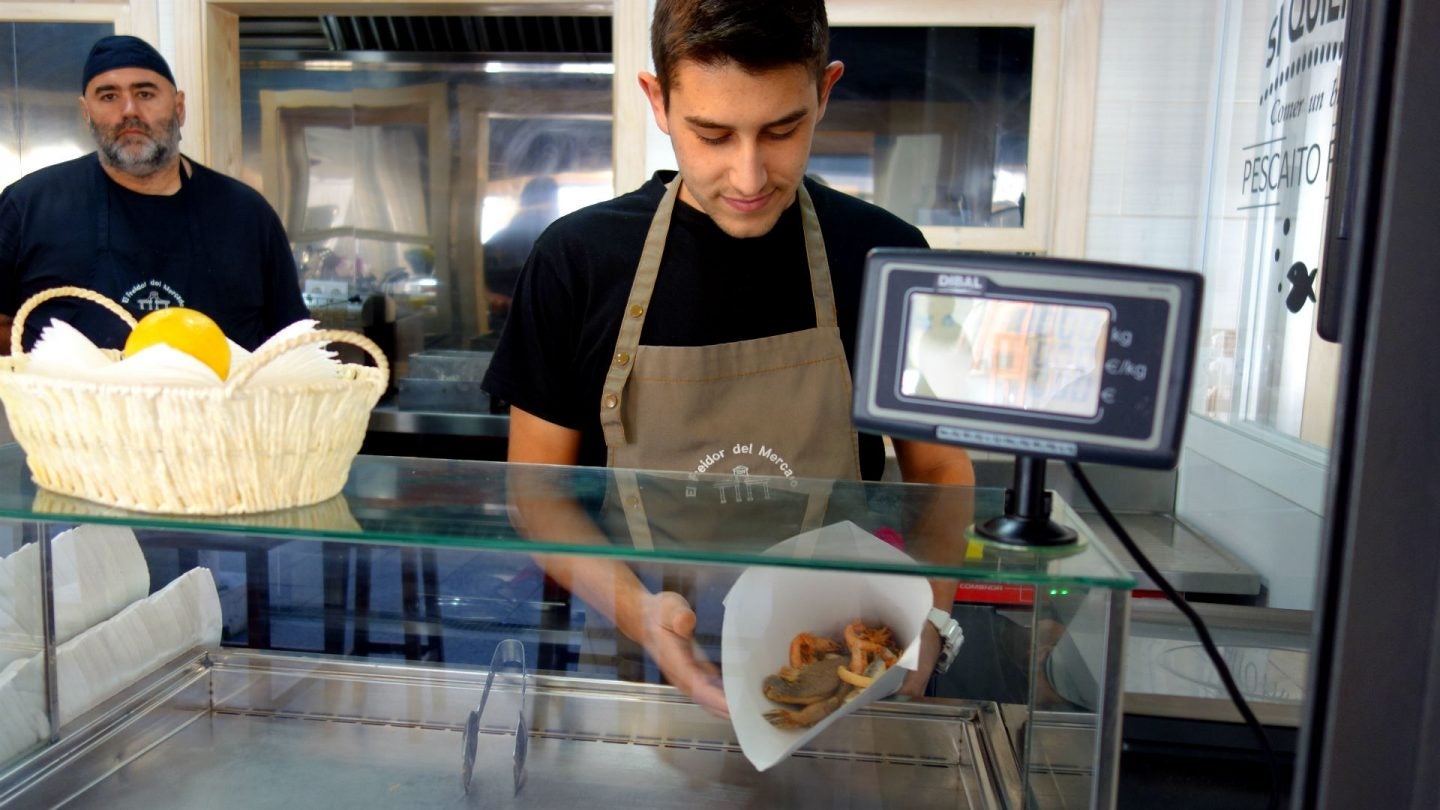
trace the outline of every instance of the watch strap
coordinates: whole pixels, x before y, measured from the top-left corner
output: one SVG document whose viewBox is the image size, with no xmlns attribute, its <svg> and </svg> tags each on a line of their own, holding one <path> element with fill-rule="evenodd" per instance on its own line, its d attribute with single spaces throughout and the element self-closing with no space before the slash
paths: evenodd
<svg viewBox="0 0 1440 810">
<path fill-rule="evenodd" d="M 927 616 L 928 622 L 936 628 L 941 642 L 940 654 L 935 669 L 935 673 L 943 673 L 947 671 L 953 662 L 960 646 L 963 641 L 963 633 L 957 621 L 949 614 L 941 609 L 932 607 Z"/>
</svg>

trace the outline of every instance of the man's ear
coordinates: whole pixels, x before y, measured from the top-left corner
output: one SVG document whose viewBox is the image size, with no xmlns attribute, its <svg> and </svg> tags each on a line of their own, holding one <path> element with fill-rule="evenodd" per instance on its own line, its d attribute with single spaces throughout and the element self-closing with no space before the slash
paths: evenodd
<svg viewBox="0 0 1440 810">
<path fill-rule="evenodd" d="M 828 102 L 828 98 L 832 89 L 844 73 L 844 64 L 839 61 L 833 61 L 826 66 L 819 89 L 819 107 L 817 117 L 817 121 L 824 116 Z"/>
<path fill-rule="evenodd" d="M 176 117 L 179 125 L 183 126 L 185 122 L 185 95 L 183 91 L 177 91 L 176 96 Z"/>
<path fill-rule="evenodd" d="M 646 95 L 652 110 L 657 125 L 662 132 L 669 136 L 668 117 L 665 102 L 664 93 L 657 76 L 647 72 L 642 72 L 637 75 L 639 83 Z"/>
<path fill-rule="evenodd" d="M 84 123 L 89 126 L 91 121 L 85 96 L 81 95 L 77 99 L 78 106 Z"/>
</svg>

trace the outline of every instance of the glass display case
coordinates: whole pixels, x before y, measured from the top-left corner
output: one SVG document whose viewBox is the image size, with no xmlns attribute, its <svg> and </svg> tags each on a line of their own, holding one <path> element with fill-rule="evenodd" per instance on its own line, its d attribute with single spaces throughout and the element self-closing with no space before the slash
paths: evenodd
<svg viewBox="0 0 1440 810">
<path fill-rule="evenodd" d="M 125 807 L 306 804 L 349 807 L 590 804 L 705 807 L 821 805 L 992 808 L 1112 806 L 1118 760 L 1121 674 L 1132 579 L 1058 497 L 1054 515 L 1080 532 L 1082 542 L 1062 552 L 1002 549 L 966 540 L 965 526 L 1001 511 L 1003 491 L 904 484 L 818 481 L 360 456 L 341 495 L 310 507 L 237 518 L 169 517 L 129 513 L 36 490 L 17 445 L 0 449 L 0 670 L 0 806 Z M 582 569 L 632 572 L 651 589 L 683 592 L 695 609 L 697 654 L 733 672 L 745 656 L 784 661 L 785 651 L 735 651 L 720 644 L 725 620 L 778 621 L 768 604 L 724 605 L 732 583 L 748 571 L 784 571 L 802 594 L 832 579 L 883 590 L 900 581 L 1008 595 L 987 604 L 955 605 L 966 638 L 949 672 L 932 680 L 927 697 L 889 697 L 849 711 L 772 768 L 756 770 L 729 720 L 709 713 L 663 679 L 654 662 L 614 629 L 604 586 L 587 591 L 588 603 L 555 585 Z M 889 547 L 887 555 L 857 555 L 840 534 Z M 1004 634 L 981 626 L 986 611 L 1003 614 Z M 775 545 L 794 537 L 804 553 L 777 555 Z M 735 518 L 738 502 L 765 506 Z"/>
</svg>

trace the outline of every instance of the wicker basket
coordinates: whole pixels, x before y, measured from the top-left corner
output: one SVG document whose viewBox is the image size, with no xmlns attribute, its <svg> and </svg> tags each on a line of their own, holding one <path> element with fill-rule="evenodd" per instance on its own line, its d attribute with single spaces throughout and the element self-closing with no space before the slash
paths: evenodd
<svg viewBox="0 0 1440 810">
<path fill-rule="evenodd" d="M 12 355 L 0 359 L 0 396 L 36 483 L 48 490 L 130 510 L 177 514 L 246 514 L 314 504 L 339 493 L 363 439 L 371 411 L 385 389 L 390 366 L 376 344 L 355 333 L 322 329 L 264 349 L 235 371 L 224 384 L 211 388 L 75 381 L 24 373 L 29 358 L 20 351 L 25 319 L 36 306 L 58 296 L 78 297 L 104 306 L 133 327 L 136 321 L 119 305 L 98 293 L 62 286 L 32 296 L 17 312 L 12 330 Z M 290 349 L 316 342 L 348 342 L 370 353 L 378 367 L 343 364 L 334 378 L 291 385 L 246 387 L 246 382 L 262 367 Z"/>
</svg>

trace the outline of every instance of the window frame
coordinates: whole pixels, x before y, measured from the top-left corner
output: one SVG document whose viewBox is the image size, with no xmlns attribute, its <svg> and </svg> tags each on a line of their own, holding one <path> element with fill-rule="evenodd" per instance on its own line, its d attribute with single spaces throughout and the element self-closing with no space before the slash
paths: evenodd
<svg viewBox="0 0 1440 810">
<path fill-rule="evenodd" d="M 1026 223 L 1021 228 L 923 227 L 933 247 L 1083 256 L 1088 211 L 1101 0 L 977 0 L 960 4 L 943 0 L 897 0 L 879 5 L 867 0 L 829 0 L 827 8 L 831 26 L 983 26 L 1032 27 L 1036 29 Z M 186 83 L 194 115 L 186 133 L 192 150 L 217 169 L 233 173 L 240 169 L 238 28 L 241 16 L 339 13 L 357 7 L 353 0 L 177 0 L 174 6 L 177 75 L 203 78 Z M 641 184 L 655 170 L 673 162 L 666 139 L 655 126 L 634 76 L 650 68 L 648 30 L 653 0 L 508 0 L 502 3 L 477 3 L 472 0 L 426 0 L 419 2 L 366 2 L 365 11 L 376 14 L 567 14 L 611 16 L 614 48 L 613 102 L 615 191 L 620 194 Z M 621 147 L 643 142 L 644 150 Z"/>
</svg>

